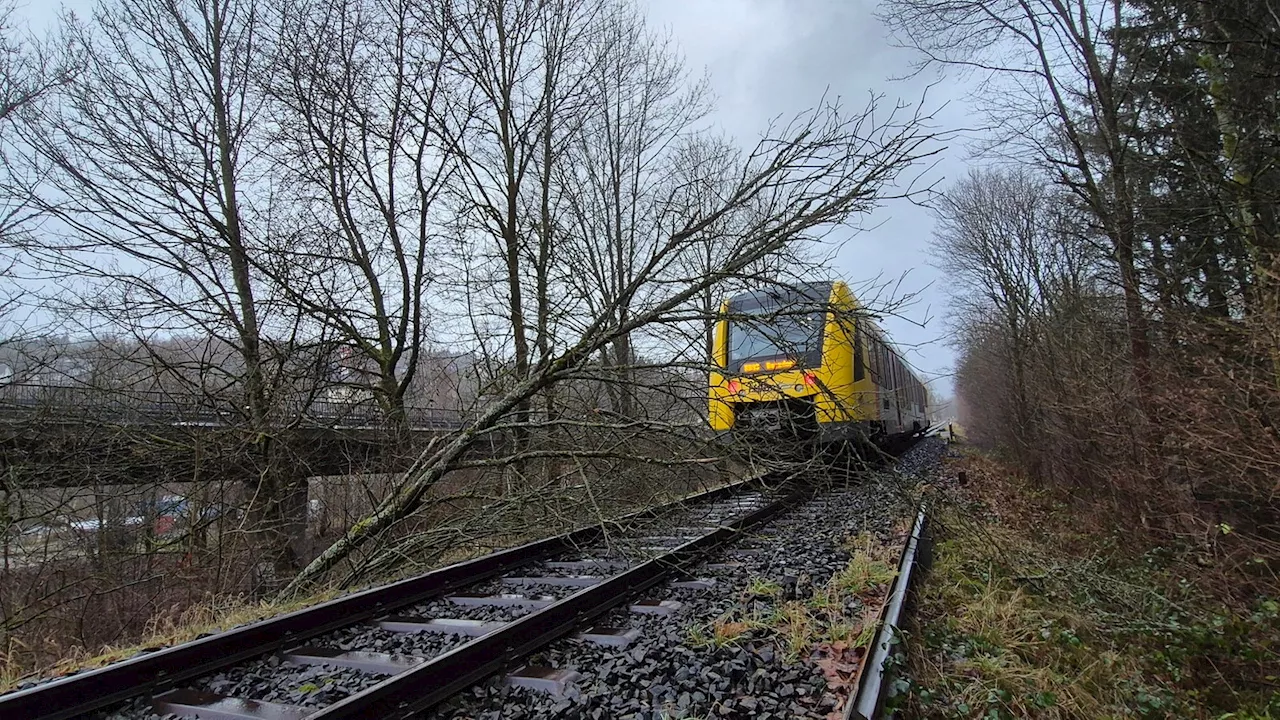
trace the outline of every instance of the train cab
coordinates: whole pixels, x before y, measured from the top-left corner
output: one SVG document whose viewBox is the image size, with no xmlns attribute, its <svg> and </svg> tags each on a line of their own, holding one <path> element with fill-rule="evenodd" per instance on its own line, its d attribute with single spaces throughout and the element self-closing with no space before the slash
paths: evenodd
<svg viewBox="0 0 1280 720">
<path fill-rule="evenodd" d="M 862 440 L 873 441 L 922 431 L 927 425 L 927 395 L 925 388 L 844 283 L 825 281 L 767 288 L 735 295 L 723 303 L 715 329 L 709 396 L 709 423 L 715 432 L 752 442 L 812 440 L 823 442 Z"/>
</svg>

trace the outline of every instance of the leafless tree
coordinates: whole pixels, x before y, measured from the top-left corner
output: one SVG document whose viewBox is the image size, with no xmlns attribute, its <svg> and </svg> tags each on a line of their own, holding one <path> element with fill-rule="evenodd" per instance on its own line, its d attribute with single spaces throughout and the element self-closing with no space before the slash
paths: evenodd
<svg viewBox="0 0 1280 720">
<path fill-rule="evenodd" d="M 937 263 L 950 276 L 956 346 L 961 357 L 955 383 L 964 402 L 965 420 L 975 440 L 1002 450 L 1029 471 L 1071 487 L 1099 487 L 1106 463 L 1130 457 L 1142 444 L 1132 431 L 1139 423 L 1122 340 L 1123 301 L 1107 277 L 1114 270 L 1086 232 L 1088 224 L 1068 193 L 1053 188 L 1047 178 L 1024 169 L 976 169 L 943 194 L 937 204 Z M 1125 507 L 1130 498 L 1117 497 L 1116 508 Z"/>
<path fill-rule="evenodd" d="M 446 196 L 454 214 L 453 229 L 460 249 L 457 258 L 468 323 L 479 328 L 486 316 L 503 318 L 500 338 L 509 338 L 511 383 L 527 378 L 540 350 L 548 349 L 551 318 L 550 272 L 556 238 L 550 219 L 552 197 L 547 175 L 564 149 L 564 138 L 573 131 L 575 107 L 582 103 L 587 84 L 581 58 L 593 21 L 603 10 L 603 3 L 585 0 L 458 0 L 432 6 L 429 19 L 446 68 L 446 89 L 435 128 L 443 152 L 458 163 L 456 179 Z M 528 415 L 531 398 L 519 401 L 519 412 Z M 524 430 L 515 430 L 516 444 L 523 443 Z"/>
<path fill-rule="evenodd" d="M 441 54 L 415 3 L 404 0 L 305 0 L 281 5 L 274 19 L 274 60 L 263 72 L 277 129 L 268 152 L 276 158 L 276 173 L 298 202 L 290 210 L 297 225 L 290 242 L 264 264 L 288 302 L 308 312 L 373 368 L 369 388 L 393 428 L 405 425 L 405 394 L 413 384 L 428 337 L 429 295 L 437 268 L 431 257 L 443 251 L 437 238 L 441 220 L 434 206 L 452 162 L 437 144 L 434 123 L 443 86 Z"/>
<path fill-rule="evenodd" d="M 1010 419 L 1017 451 L 1025 460 L 1041 440 L 1036 435 L 1035 408 L 1028 376 L 1035 348 L 1046 330 L 1041 321 L 1062 303 L 1078 299 L 1089 276 L 1088 245 L 1068 229 L 1082 218 L 1070 211 L 1070 203 L 1043 180 L 1027 170 L 1008 170 L 973 170 L 941 196 L 937 204 L 937 263 L 956 282 L 952 287 L 955 310 L 971 337 L 983 323 L 994 322 L 999 329 L 988 336 L 993 352 L 1002 355 L 1003 366 L 1011 370 L 1010 407 L 999 410 Z"/>
<path fill-rule="evenodd" d="M 662 237 L 662 213 L 669 205 L 678 147 L 687 143 L 694 125 L 710 109 L 706 82 L 687 83 L 685 68 L 668 41 L 654 34 L 632 8 L 630 17 L 613 18 L 596 40 L 601 47 L 599 63 L 594 67 L 582 127 L 570 143 L 571 160 L 560 168 L 571 239 L 563 252 L 576 293 L 594 318 L 604 308 L 616 308 L 620 324 L 628 320 L 631 304 L 645 299 L 622 297 L 621 292 L 632 285 L 639 264 Z M 628 418 L 635 412 L 628 368 L 636 362 L 632 336 L 626 333 L 613 342 L 605 359 L 620 372 L 615 388 L 615 410 Z"/>
<path fill-rule="evenodd" d="M 1134 93 L 1136 64 L 1123 62 L 1119 42 L 1132 10 L 1126 0 L 1004 0 L 994 3 L 979 0 L 892 0 L 884 5 L 882 16 L 900 40 L 923 53 L 924 64 L 964 69 L 983 82 L 983 102 L 1005 148 L 1042 163 L 1090 209 L 1107 240 L 1125 302 L 1134 380 L 1146 418 L 1153 419 L 1149 324 L 1137 265 L 1141 241 L 1138 230 L 1137 184 L 1134 126 L 1147 108 L 1145 97 Z"/>
<path fill-rule="evenodd" d="M 633 306 L 628 320 L 620 321 L 617 306 L 600 308 L 600 314 L 585 320 L 572 338 L 561 338 L 566 349 L 543 361 L 484 408 L 461 432 L 433 443 L 412 466 L 395 494 L 315 559 L 284 592 L 289 595 L 313 585 L 352 554 L 415 511 L 432 488 L 452 469 L 477 438 L 501 428 L 509 417 L 522 424 L 528 417 L 518 409 L 542 390 L 575 373 L 624 334 L 668 321 L 707 287 L 737 276 L 762 258 L 842 224 L 895 192 L 892 183 L 916 160 L 932 152 L 918 114 L 903 118 L 896 112 L 877 116 L 876 102 L 850 117 L 834 106 L 823 106 L 768 134 L 739 166 L 735 187 L 719 203 L 687 217 L 666 216 L 665 234 L 641 259 L 631 282 L 620 291 L 619 298 L 648 297 L 643 306 Z M 673 278 L 665 273 L 706 228 L 739 211 L 749 218 L 719 265 L 701 276 Z M 660 284 L 662 291 L 648 293 L 645 286 Z"/>
<path fill-rule="evenodd" d="M 1179 571 L 1180 580 L 1239 609 L 1275 593 L 1276 576 L 1251 570 L 1277 556 L 1276 456 L 1280 445 L 1277 358 L 1277 203 L 1280 175 L 1272 129 L 1280 112 L 1274 59 L 1280 39 L 1273 3 L 1140 0 L 1103 2 L 894 0 L 885 6 L 902 39 L 924 52 L 927 64 L 968 67 L 985 85 L 986 106 L 1001 133 L 984 150 L 1022 166 L 1013 172 L 984 171 L 955 185 L 940 206 L 939 263 L 954 272 L 957 301 L 957 393 L 965 429 L 975 441 L 1010 453 L 1054 497 L 1075 502 L 1070 513 L 1125 524 L 1134 550 L 1196 538 L 1196 551 L 1214 559 Z M 1252 663 L 1226 658 L 1204 674 L 1206 685 L 1224 686 L 1259 673 Z"/>
<path fill-rule="evenodd" d="M 240 0 L 112 0 L 99 3 L 88 20 L 66 17 L 62 40 L 84 65 L 32 123 L 27 141 L 51 170 L 44 182 L 41 207 L 61 221 L 36 247 L 44 272 L 70 278 L 68 291 L 57 299 L 86 327 L 113 327 L 148 344 L 175 332 L 202 333 L 232 351 L 235 362 L 207 365 L 178 377 L 199 377 L 196 389 L 233 412 L 256 470 L 246 480 L 252 498 L 250 516 L 262 555 L 277 572 L 287 574 L 299 563 L 287 530 L 301 481 L 276 431 L 287 425 L 278 396 L 287 378 L 287 360 L 302 334 L 300 315 L 284 305 L 256 269 L 271 245 L 272 186 L 260 149 L 263 99 L 254 82 L 263 12 L 257 4 Z"/>
<path fill-rule="evenodd" d="M 16 3 L 12 0 L 0 1 L 0 269 L 0 274 L 14 280 L 22 274 L 21 254 L 22 230 L 40 213 L 34 195 L 41 170 L 22 145 L 21 126 L 35 105 L 74 75 L 74 64 L 70 58 L 54 56 L 47 44 L 29 36 L 27 29 L 15 19 Z M 20 286 L 7 284 L 0 292 L 0 319 L 14 310 L 22 295 Z M 0 325 L 0 332 L 10 336 L 17 329 Z"/>
<path fill-rule="evenodd" d="M 25 35 L 25 31 L 15 19 L 16 3 L 12 0 L 5 0 L 0 6 L 0 120 L 8 120 L 69 79 L 74 72 L 74 66 L 65 58 L 53 57 L 46 46 Z"/>
</svg>

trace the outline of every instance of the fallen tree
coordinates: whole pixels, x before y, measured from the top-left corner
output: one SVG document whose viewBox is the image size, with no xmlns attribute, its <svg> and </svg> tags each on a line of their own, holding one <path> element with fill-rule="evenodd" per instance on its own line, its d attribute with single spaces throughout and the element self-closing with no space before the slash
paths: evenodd
<svg viewBox="0 0 1280 720">
<path fill-rule="evenodd" d="M 652 246 L 637 271 L 610 305 L 599 308 L 567 349 L 546 358 L 471 417 L 462 430 L 432 442 L 413 463 L 394 492 L 305 567 L 281 593 L 286 598 L 315 588 L 333 568 L 415 512 L 442 478 L 453 469 L 476 440 L 514 415 L 518 422 L 530 422 L 522 410 L 533 397 L 570 377 L 618 338 L 648 328 L 686 323 L 692 318 L 691 302 L 707 290 L 750 278 L 759 279 L 768 261 L 804 243 L 818 241 L 834 228 L 846 226 L 887 198 L 913 195 L 923 191 L 912 184 L 895 184 L 907 169 L 936 152 L 922 114 L 897 104 L 884 118 L 875 116 L 881 98 L 873 98 L 860 112 L 847 116 L 837 104 L 825 104 L 768 133 L 742 163 L 724 192 L 715 194 L 710 203 L 703 192 L 713 179 L 693 177 L 671 190 L 666 199 L 668 215 L 680 224 Z M 722 250 L 717 265 L 697 274 L 681 273 L 687 254 L 704 253 L 705 235 L 732 217 L 738 232 L 732 236 L 716 235 L 731 246 Z M 626 315 L 617 311 L 624 304 L 630 308 Z"/>
</svg>

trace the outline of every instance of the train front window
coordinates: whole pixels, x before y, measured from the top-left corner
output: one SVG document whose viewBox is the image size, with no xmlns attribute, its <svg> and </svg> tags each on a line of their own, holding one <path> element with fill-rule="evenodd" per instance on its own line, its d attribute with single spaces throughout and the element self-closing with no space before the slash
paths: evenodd
<svg viewBox="0 0 1280 720">
<path fill-rule="evenodd" d="M 728 364 L 729 369 L 744 374 L 821 366 L 821 345 L 825 320 L 825 311 L 790 310 L 775 308 L 734 308 L 733 312 L 740 316 L 730 321 Z"/>
</svg>

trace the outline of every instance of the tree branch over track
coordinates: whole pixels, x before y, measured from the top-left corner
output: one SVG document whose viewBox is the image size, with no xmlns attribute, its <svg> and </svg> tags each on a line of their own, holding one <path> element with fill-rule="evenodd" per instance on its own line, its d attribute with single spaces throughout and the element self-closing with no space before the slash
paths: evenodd
<svg viewBox="0 0 1280 720">
<path fill-rule="evenodd" d="M 925 118 L 918 110 L 904 118 L 907 108 L 899 104 L 885 117 L 876 117 L 881 98 L 873 98 L 860 112 L 848 117 L 837 104 L 826 104 L 800 115 L 783 127 L 776 127 L 757 144 L 740 169 L 732 190 L 706 211 L 692 216 L 654 247 L 619 297 L 635 298 L 651 287 L 667 288 L 665 293 L 646 307 L 632 307 L 622 322 L 616 308 L 605 307 L 593 317 L 572 346 L 540 363 L 482 410 L 459 432 L 433 442 L 410 467 L 398 489 L 309 564 L 282 592 L 283 598 L 311 589 L 343 560 L 416 510 L 430 490 L 453 468 L 479 435 L 528 403 L 529 399 L 581 368 L 610 343 L 631 332 L 661 324 L 705 290 L 732 280 L 760 261 L 797 243 L 813 240 L 865 213 L 887 198 L 909 196 L 923 191 L 909 182 L 900 188 L 896 183 L 904 171 L 935 152 Z M 719 265 L 702 276 L 673 278 L 668 271 L 683 253 L 696 251 L 699 234 L 732 213 L 746 216 L 743 231 Z M 675 206 L 682 188 L 676 188 L 668 199 Z"/>
</svg>

